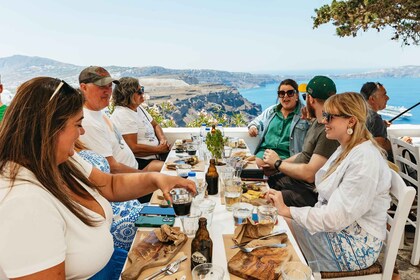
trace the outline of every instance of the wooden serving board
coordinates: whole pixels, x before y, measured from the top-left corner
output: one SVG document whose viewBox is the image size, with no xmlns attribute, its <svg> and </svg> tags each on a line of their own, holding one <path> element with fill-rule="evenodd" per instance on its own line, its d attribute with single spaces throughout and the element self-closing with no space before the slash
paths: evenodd
<svg viewBox="0 0 420 280">
<path fill-rule="evenodd" d="M 133 280 L 138 279 L 143 270 L 154 267 L 162 266 L 168 264 L 181 249 L 189 238 L 186 236 L 182 243 L 177 246 L 173 244 L 160 242 L 155 235 L 154 230 L 146 233 L 144 237 L 133 245 L 128 255 L 130 263 L 122 273 L 121 275 L 121 279 L 126 280 Z"/>
<path fill-rule="evenodd" d="M 231 249 L 230 247 L 234 245 L 232 238 L 233 235 L 224 235 L 223 237 L 226 255 L 228 260 L 228 272 L 229 270 L 231 280 L 242 279 L 260 280 L 261 279 L 268 280 L 277 279 L 281 279 L 281 268 L 283 264 L 291 260 L 296 261 L 300 261 L 293 247 L 289 241 L 284 241 L 285 237 L 282 235 L 270 238 L 269 240 L 273 240 L 273 243 L 279 242 L 286 243 L 288 247 L 282 248 L 263 248 L 255 250 L 250 253 L 243 252 L 238 249 Z"/>
</svg>

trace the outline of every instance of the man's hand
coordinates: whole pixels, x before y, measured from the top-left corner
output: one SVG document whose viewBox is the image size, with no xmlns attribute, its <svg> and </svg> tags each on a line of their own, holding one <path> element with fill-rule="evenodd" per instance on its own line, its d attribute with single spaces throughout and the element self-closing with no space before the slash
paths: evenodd
<svg viewBox="0 0 420 280">
<path fill-rule="evenodd" d="M 252 137 L 256 137 L 258 134 L 258 130 L 255 126 L 251 126 L 248 131 L 249 135 Z"/>
<path fill-rule="evenodd" d="M 402 139 L 401 140 L 407 143 L 412 144 L 412 138 L 408 136 L 404 136 L 400 138 Z"/>
<path fill-rule="evenodd" d="M 267 164 L 270 168 L 274 168 L 274 165 L 276 161 L 280 159 L 280 158 L 276 152 L 270 149 L 266 149 L 263 156 L 263 160 L 266 165 L 262 167 L 267 167 Z"/>
<path fill-rule="evenodd" d="M 387 120 L 383 120 L 384 123 L 386 127 L 390 127 L 390 126 L 392 123 Z"/>
</svg>

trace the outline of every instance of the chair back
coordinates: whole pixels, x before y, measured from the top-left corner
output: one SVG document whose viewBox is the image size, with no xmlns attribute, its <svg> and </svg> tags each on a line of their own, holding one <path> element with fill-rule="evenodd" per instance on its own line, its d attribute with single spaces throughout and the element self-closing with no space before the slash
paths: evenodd
<svg viewBox="0 0 420 280">
<path fill-rule="evenodd" d="M 418 190 L 420 187 L 420 180 L 419 176 L 420 172 L 420 146 L 414 146 L 410 144 L 405 142 L 398 138 L 391 138 L 392 150 L 394 158 L 395 163 L 399 169 L 399 175 L 408 183 L 414 186 L 416 186 Z"/>
<path fill-rule="evenodd" d="M 386 240 L 383 267 L 383 280 L 391 280 L 396 259 L 398 252 L 400 242 L 404 231 L 407 218 L 416 193 L 415 189 L 412 187 L 407 187 L 405 183 L 396 171 L 391 170 L 392 174 L 392 177 L 390 193 L 398 202 L 397 207 L 394 214 L 388 214 L 388 223 L 390 227 L 387 231 L 387 236 Z"/>
</svg>

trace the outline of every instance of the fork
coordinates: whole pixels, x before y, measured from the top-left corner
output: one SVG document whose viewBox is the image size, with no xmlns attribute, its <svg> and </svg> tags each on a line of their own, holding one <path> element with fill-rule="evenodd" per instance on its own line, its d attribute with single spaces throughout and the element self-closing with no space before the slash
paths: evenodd
<svg viewBox="0 0 420 280">
<path fill-rule="evenodd" d="M 286 244 L 281 243 L 277 243 L 275 244 L 271 244 L 263 245 L 252 247 L 248 247 L 238 246 L 238 248 L 242 251 L 246 253 L 249 253 L 258 248 L 266 247 L 271 248 L 282 248 L 286 247 Z"/>
<path fill-rule="evenodd" d="M 181 262 L 182 262 L 188 258 L 185 256 L 183 256 L 183 257 L 176 261 L 171 263 L 162 269 L 145 278 L 145 280 L 150 280 L 154 279 L 158 276 L 162 274 L 171 275 L 177 272 L 179 269 Z"/>
</svg>

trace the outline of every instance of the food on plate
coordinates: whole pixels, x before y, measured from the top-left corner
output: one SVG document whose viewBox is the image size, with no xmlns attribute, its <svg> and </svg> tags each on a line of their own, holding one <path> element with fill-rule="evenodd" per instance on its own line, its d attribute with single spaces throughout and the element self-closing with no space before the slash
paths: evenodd
<svg viewBox="0 0 420 280">
<path fill-rule="evenodd" d="M 247 147 L 245 142 L 244 139 L 239 139 L 238 142 L 238 148 L 242 149 L 246 149 Z"/>
</svg>

